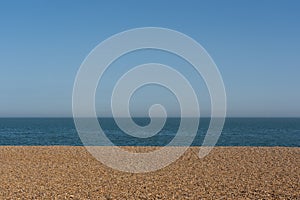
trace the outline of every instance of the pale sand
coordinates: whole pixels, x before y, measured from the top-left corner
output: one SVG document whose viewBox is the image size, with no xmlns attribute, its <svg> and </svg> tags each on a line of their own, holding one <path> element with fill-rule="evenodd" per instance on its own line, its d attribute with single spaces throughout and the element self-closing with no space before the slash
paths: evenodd
<svg viewBox="0 0 300 200">
<path fill-rule="evenodd" d="M 300 148 L 266 147 L 217 147 L 206 157 L 198 160 L 197 153 L 197 147 L 190 148 L 179 160 L 169 166 L 158 171 L 144 174 L 135 174 L 116 171 L 105 166 L 96 160 L 82 147 L 9 147 L 1 146 L 0 151 L 0 181 L 0 199 L 67 199 L 71 198 L 76 199 L 300 199 Z M 127 147 L 136 151 L 144 150 L 144 147 Z"/>
</svg>

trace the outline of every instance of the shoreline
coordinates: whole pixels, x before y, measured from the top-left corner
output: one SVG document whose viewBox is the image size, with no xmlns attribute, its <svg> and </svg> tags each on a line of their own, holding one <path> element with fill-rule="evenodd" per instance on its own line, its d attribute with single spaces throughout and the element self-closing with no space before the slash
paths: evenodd
<svg viewBox="0 0 300 200">
<path fill-rule="evenodd" d="M 23 198 L 48 199 L 80 199 L 84 198 L 99 199 L 179 199 L 191 199 L 200 198 L 216 199 L 220 198 L 229 199 L 255 199 L 259 198 L 272 199 L 300 199 L 300 147 L 281 147 L 216 146 L 206 157 L 199 159 L 196 153 L 200 147 L 190 147 L 180 159 L 168 166 L 157 171 L 141 174 L 127 173 L 114 170 L 104 165 L 91 156 L 83 146 L 0 146 L 0 176 L 1 180 L 0 189 L 0 199 Z M 137 152 L 151 151 L 157 147 L 125 146 L 126 150 Z"/>
</svg>

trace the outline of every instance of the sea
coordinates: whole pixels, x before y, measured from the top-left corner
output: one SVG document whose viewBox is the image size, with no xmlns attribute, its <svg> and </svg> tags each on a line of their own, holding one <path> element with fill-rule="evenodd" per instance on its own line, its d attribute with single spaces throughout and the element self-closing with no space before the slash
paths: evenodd
<svg viewBox="0 0 300 200">
<path fill-rule="evenodd" d="M 300 118 L 227 118 L 221 134 L 216 145 L 217 146 L 273 146 L 296 147 L 300 147 Z M 27 146 L 43 146 L 54 145 L 77 146 L 83 146 L 82 142 L 77 132 L 72 118 L 0 118 L 0 145 Z M 168 118 L 163 128 L 154 136 L 147 138 L 140 138 L 134 137 L 123 132 L 118 126 L 113 118 L 99 118 L 98 121 L 107 137 L 116 145 L 121 146 L 165 146 L 172 140 L 177 132 L 181 119 L 179 118 Z M 210 118 L 201 118 L 197 134 L 191 146 L 201 146 L 209 125 Z M 138 125 L 145 126 L 150 122 L 150 118 L 133 118 Z"/>
</svg>

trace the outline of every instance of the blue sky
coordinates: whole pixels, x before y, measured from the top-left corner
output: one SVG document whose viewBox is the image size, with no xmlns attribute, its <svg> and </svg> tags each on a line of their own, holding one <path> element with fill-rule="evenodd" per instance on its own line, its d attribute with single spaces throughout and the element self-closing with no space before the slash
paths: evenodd
<svg viewBox="0 0 300 200">
<path fill-rule="evenodd" d="M 72 116 L 71 108 L 73 83 L 80 64 L 91 50 L 102 41 L 112 35 L 132 28 L 152 26 L 174 29 L 192 37 L 204 47 L 215 61 L 223 77 L 228 97 L 228 116 L 259 117 L 280 116 L 287 117 L 300 116 L 300 94 L 299 90 L 300 82 L 300 1 L 294 1 L 119 1 L 27 1 L 0 1 L 0 117 L 14 117 L 33 116 L 37 117 L 58 116 Z M 113 83 L 108 77 L 106 83 L 99 87 L 97 94 L 97 107 L 100 113 L 107 108 L 105 93 Z M 146 105 L 152 103 L 137 93 L 136 106 L 132 107 L 142 114 Z M 194 83 L 199 98 L 203 97 L 204 114 L 209 114 L 207 95 L 201 93 L 206 90 Z M 144 52 L 138 61 L 151 61 L 151 58 L 166 60 L 164 55 L 160 56 L 152 52 Z M 160 95 L 160 89 L 150 88 L 147 94 L 153 97 L 159 96 L 163 102 L 168 102 L 171 97 Z M 116 65 L 109 77 L 120 73 Z M 129 65 L 132 59 L 129 58 L 119 65 Z M 174 57 L 169 64 L 179 64 Z M 194 76 L 187 69 L 187 76 Z M 175 109 L 176 101 L 173 105 L 169 109 Z"/>
</svg>

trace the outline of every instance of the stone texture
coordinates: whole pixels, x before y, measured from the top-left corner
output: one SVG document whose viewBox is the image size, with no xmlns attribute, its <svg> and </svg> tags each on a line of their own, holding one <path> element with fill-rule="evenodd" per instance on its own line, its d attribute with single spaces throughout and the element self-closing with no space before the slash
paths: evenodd
<svg viewBox="0 0 300 200">
<path fill-rule="evenodd" d="M 0 153 L 0 199 L 121 199 L 300 199 L 300 148 L 274 147 L 216 147 L 209 155 L 202 159 L 197 158 L 198 148 L 193 146 L 178 160 L 169 166 L 155 172 L 140 174 L 124 173 L 109 168 L 99 162 L 90 155 L 84 147 L 51 146 L 25 147 L 0 146 Z M 126 147 L 129 151 L 141 152 L 150 151 L 152 147 Z"/>
</svg>

